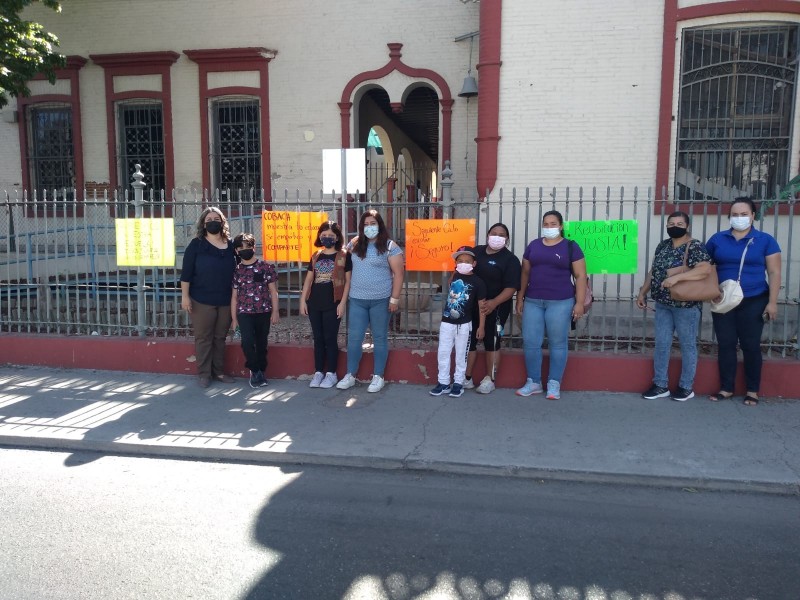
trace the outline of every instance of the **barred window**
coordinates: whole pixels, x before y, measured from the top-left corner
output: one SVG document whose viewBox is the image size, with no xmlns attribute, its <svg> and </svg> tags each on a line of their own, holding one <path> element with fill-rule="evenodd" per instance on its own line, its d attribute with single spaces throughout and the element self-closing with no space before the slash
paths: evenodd
<svg viewBox="0 0 800 600">
<path fill-rule="evenodd" d="M 798 27 L 793 24 L 771 24 L 759 26 L 683 30 L 676 174 L 676 189 L 679 200 L 728 200 L 736 194 L 762 198 L 773 195 L 777 186 L 783 186 L 788 182 L 793 108 L 795 97 L 798 45 Z"/>
<path fill-rule="evenodd" d="M 117 104 L 119 150 L 117 160 L 118 178 L 121 187 L 129 187 L 136 164 L 140 164 L 149 190 L 153 190 L 157 198 L 166 185 L 165 172 L 163 109 L 160 101 L 139 100 Z"/>
<path fill-rule="evenodd" d="M 213 186 L 219 190 L 222 198 L 234 202 L 239 196 L 246 197 L 258 194 L 262 186 L 260 124 L 260 105 L 258 100 L 249 98 L 235 99 L 223 99 L 212 102 L 212 124 L 213 128 L 211 166 L 214 177 Z"/>
<path fill-rule="evenodd" d="M 46 104 L 37 104 L 27 108 L 26 112 L 29 141 L 29 153 L 28 164 L 31 186 L 39 194 L 46 193 L 48 198 L 64 200 L 73 199 L 76 182 L 72 122 L 72 108 L 68 105 Z M 55 198 L 51 197 L 55 192 Z"/>
</svg>

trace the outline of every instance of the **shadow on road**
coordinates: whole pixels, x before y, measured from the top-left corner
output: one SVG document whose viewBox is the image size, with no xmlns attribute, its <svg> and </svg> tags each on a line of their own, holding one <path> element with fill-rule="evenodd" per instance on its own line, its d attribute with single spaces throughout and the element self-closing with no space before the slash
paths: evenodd
<svg viewBox="0 0 800 600">
<path fill-rule="evenodd" d="M 255 539 L 265 547 L 283 554 L 283 559 L 252 588 L 247 598 L 381 599 L 442 598 L 471 599 L 506 598 L 570 600 L 607 599 L 687 600 L 691 598 L 776 598 L 800 584 L 800 578 L 791 565 L 800 558 L 781 556 L 781 549 L 796 547 L 783 519 L 778 516 L 763 516 L 760 498 L 743 496 L 737 512 L 723 507 L 720 495 L 487 478 L 470 478 L 309 468 L 265 505 L 254 526 Z M 741 527 L 732 533 L 729 524 L 741 519 Z M 769 580 L 774 589 L 765 589 L 760 582 Z M 653 495 L 660 497 L 659 506 L 652 506 Z"/>
</svg>

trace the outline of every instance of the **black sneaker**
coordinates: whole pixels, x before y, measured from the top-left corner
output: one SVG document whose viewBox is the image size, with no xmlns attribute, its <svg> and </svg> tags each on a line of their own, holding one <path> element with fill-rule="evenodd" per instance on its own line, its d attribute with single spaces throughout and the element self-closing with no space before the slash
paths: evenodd
<svg viewBox="0 0 800 600">
<path fill-rule="evenodd" d="M 686 389 L 679 386 L 676 391 L 672 396 L 672 399 L 676 401 L 683 402 L 694 397 L 694 392 L 690 389 Z"/>
<path fill-rule="evenodd" d="M 654 399 L 659 398 L 666 397 L 670 396 L 670 392 L 668 388 L 654 385 L 641 395 L 645 399 Z"/>
<path fill-rule="evenodd" d="M 450 393 L 449 391 L 449 396 L 452 397 L 457 398 L 462 396 L 463 394 L 463 386 L 460 384 L 454 383 L 452 386 Z"/>
<path fill-rule="evenodd" d="M 251 371 L 250 379 L 249 380 L 249 384 L 251 388 L 256 388 L 260 387 L 262 379 L 260 371 Z"/>
<path fill-rule="evenodd" d="M 264 371 L 260 371 L 259 373 L 260 377 L 260 387 L 265 387 L 269 385 L 269 383 L 268 379 L 267 379 Z"/>
</svg>

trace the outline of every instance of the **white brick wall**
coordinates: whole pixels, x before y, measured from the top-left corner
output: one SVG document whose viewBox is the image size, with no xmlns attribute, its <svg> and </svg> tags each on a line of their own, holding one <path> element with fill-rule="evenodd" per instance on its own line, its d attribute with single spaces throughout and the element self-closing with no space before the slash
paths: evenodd
<svg viewBox="0 0 800 600">
<path fill-rule="evenodd" d="M 522 0 L 506 0 L 503 5 L 499 167 L 498 184 L 504 186 L 652 185 L 655 174 L 663 18 L 663 3 L 637 0 L 617 0 L 613 2 L 591 2 L 584 0 L 543 0 L 533 3 Z"/>
</svg>

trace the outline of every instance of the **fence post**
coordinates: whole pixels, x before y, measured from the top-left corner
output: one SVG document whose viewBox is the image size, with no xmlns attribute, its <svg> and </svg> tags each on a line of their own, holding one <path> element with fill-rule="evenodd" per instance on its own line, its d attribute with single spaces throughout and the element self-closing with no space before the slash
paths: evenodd
<svg viewBox="0 0 800 600">
<path fill-rule="evenodd" d="M 446 160 L 445 163 L 444 168 L 441 173 L 441 180 L 440 184 L 442 188 L 442 195 L 441 202 L 446 208 L 452 204 L 452 188 L 454 184 L 452 177 L 453 173 L 450 167 L 451 163 L 450 160 Z M 433 193 L 435 193 L 434 189 Z"/>
<path fill-rule="evenodd" d="M 145 271 L 142 265 L 137 266 L 137 334 L 142 338 L 145 334 L 146 327 L 145 308 Z M 134 189 L 134 198 L 133 202 L 135 211 L 135 218 L 139 219 L 143 218 L 144 214 L 143 208 L 144 204 L 144 189 L 146 186 L 140 164 L 136 164 L 133 176 L 134 182 L 131 184 Z"/>
</svg>

